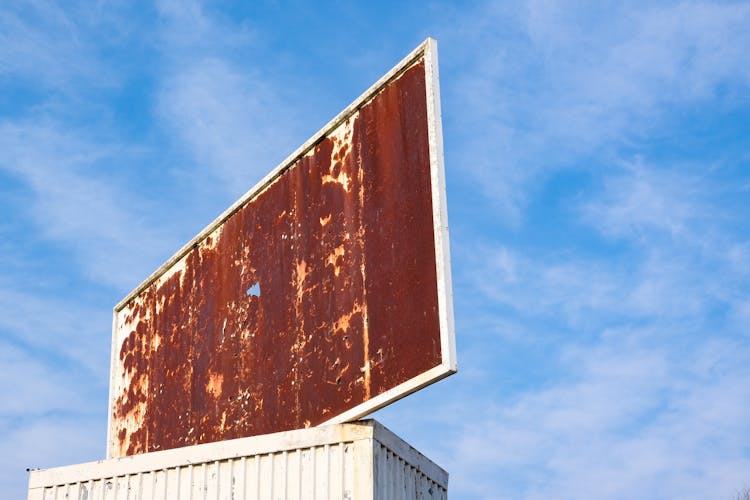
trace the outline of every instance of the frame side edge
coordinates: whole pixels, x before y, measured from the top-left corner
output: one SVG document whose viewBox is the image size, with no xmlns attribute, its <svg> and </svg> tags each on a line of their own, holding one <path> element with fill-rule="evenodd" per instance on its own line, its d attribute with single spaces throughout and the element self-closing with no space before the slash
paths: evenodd
<svg viewBox="0 0 750 500">
<path fill-rule="evenodd" d="M 110 368 L 109 382 L 107 427 L 106 438 L 107 440 L 105 458 L 113 458 L 113 451 L 111 447 L 112 443 L 113 410 L 114 402 L 114 383 L 115 371 L 116 349 L 116 338 L 117 330 L 116 330 L 118 310 L 113 308 L 113 313 L 111 339 Z"/>
<path fill-rule="evenodd" d="M 440 95 L 437 40 L 429 37 L 426 42 L 425 61 L 428 121 L 433 207 L 433 216 L 438 284 L 438 294 L 442 357 L 443 365 L 452 372 L 457 372 L 457 363 L 450 254 L 449 231 L 447 204 Z"/>
</svg>

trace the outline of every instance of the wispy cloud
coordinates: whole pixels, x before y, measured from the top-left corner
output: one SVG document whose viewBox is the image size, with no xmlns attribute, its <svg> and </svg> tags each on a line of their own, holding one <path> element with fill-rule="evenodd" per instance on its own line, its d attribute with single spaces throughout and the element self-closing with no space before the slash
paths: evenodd
<svg viewBox="0 0 750 500">
<path fill-rule="evenodd" d="M 73 250 L 78 265 L 87 272 L 90 278 L 122 288 L 134 285 L 134 255 L 145 256 L 141 262 L 156 262 L 155 256 L 166 255 L 165 247 L 170 242 L 164 233 L 145 224 L 145 214 L 137 209 L 148 204 L 134 193 L 125 191 L 117 186 L 110 172 L 108 181 L 101 177 L 100 166 L 105 163 L 113 163 L 127 154 L 127 150 L 121 146 L 97 142 L 64 129 L 54 123 L 7 122 L 0 124 L 0 169 L 14 176 L 31 190 L 34 197 L 18 208 L 22 213 L 26 212 L 45 236 Z M 147 274 L 144 267 L 140 275 Z"/>
<path fill-rule="evenodd" d="M 605 317 L 607 322 L 630 321 L 658 318 L 676 320 L 698 315 L 711 297 L 711 290 L 717 286 L 706 287 L 711 278 L 703 276 L 702 269 L 693 269 L 696 261 L 654 251 L 638 258 L 644 259 L 635 264 L 628 259 L 618 259 L 550 256 L 531 259 L 505 247 L 493 248 L 489 247 L 475 254 L 475 267 L 472 273 L 475 289 L 482 292 L 490 301 L 490 309 L 501 306 L 526 319 L 543 318 L 573 327 L 600 328 L 607 325 L 600 320 Z M 509 275 L 504 269 L 512 260 L 513 274 Z"/>
<path fill-rule="evenodd" d="M 696 229 L 698 224 L 712 218 L 711 209 L 707 198 L 711 193 L 705 193 L 706 183 L 690 172 L 660 169 L 645 165 L 641 159 L 626 165 L 620 174 L 616 170 L 604 178 L 604 189 L 600 196 L 584 204 L 584 214 L 587 221 L 608 237 L 623 237 L 640 240 L 648 236 L 653 236 L 653 232 L 664 232 L 669 238 L 681 239 L 692 238 L 690 232 Z"/>
<path fill-rule="evenodd" d="M 730 498 L 742 486 L 750 460 L 743 445 L 750 439 L 745 423 L 749 417 L 750 355 L 742 339 L 706 334 L 701 325 L 685 323 L 671 326 L 645 323 L 602 330 L 593 341 L 577 339 L 561 342 L 544 341 L 546 356 L 531 360 L 523 348 L 509 346 L 508 338 L 496 343 L 489 335 L 477 342 L 478 350 L 462 349 L 460 363 L 470 371 L 431 391 L 425 391 L 378 416 L 419 447 L 431 449 L 430 456 L 451 472 L 451 491 L 462 498 L 510 499 L 646 498 Z M 507 350 L 524 359 L 521 364 L 510 362 L 502 353 Z M 420 428 L 441 429 L 440 439 Z M 473 374 L 479 369 L 487 369 L 487 377 L 477 379 Z"/>
<path fill-rule="evenodd" d="M 443 460 L 452 472 L 453 487 L 464 494 L 480 498 L 729 498 L 741 487 L 750 459 L 746 452 L 750 378 L 747 319 L 749 288 L 746 269 L 748 228 L 743 218 L 748 206 L 740 194 L 745 176 L 737 164 L 703 163 L 695 159 L 656 162 L 641 157 L 634 161 L 612 161 L 611 167 L 591 175 L 596 180 L 563 197 L 562 208 L 570 217 L 565 227 L 577 239 L 589 242 L 584 252 L 566 245 L 566 237 L 554 234 L 530 245 L 523 236 L 540 229 L 519 227 L 506 243 L 498 236 L 483 234 L 484 245 L 457 245 L 465 267 L 457 281 L 476 294 L 470 299 L 471 310 L 497 314 L 511 334 L 482 329 L 481 313 L 458 319 L 465 326 L 461 363 L 470 366 L 470 376 L 454 390 L 463 394 L 480 384 L 492 388 L 479 391 L 473 404 L 450 406 L 452 439 L 440 446 Z"/>
<path fill-rule="evenodd" d="M 535 317 L 565 319 L 570 326 L 602 327 L 599 317 L 610 321 L 681 321 L 706 317 L 727 319 L 725 312 L 740 315 L 749 289 L 747 278 L 747 227 L 742 211 L 746 204 L 728 204 L 727 199 L 739 197 L 732 183 L 727 183 L 710 170 L 673 168 L 638 161 L 602 175 L 604 181 L 570 197 L 567 201 L 576 219 L 570 229 L 594 242 L 604 237 L 606 252 L 584 255 L 560 246 L 552 239 L 550 249 L 536 249 L 533 255 L 512 244 L 499 245 L 488 238 L 485 246 L 474 247 L 463 256 L 470 264 L 466 272 L 475 290 L 482 291 L 494 306 L 501 305 L 528 319 Z"/>
<path fill-rule="evenodd" d="M 515 7 L 484 4 L 446 33 L 451 38 L 469 41 L 460 63 L 452 70 L 459 75 L 456 84 L 446 87 L 447 101 L 455 103 L 455 116 L 465 118 L 456 122 L 456 132 L 466 142 L 452 161 L 475 176 L 485 192 L 510 223 L 519 223 L 530 198 L 538 194 L 550 172 L 569 167 L 574 158 L 579 169 L 581 156 L 590 158 L 591 168 L 600 169 L 618 158 L 618 148 L 634 146 L 658 129 L 666 115 L 678 106 L 713 98 L 733 99 L 731 92 L 724 96 L 725 88 L 743 89 L 750 83 L 748 54 L 741 49 L 750 43 L 750 36 L 744 27 L 750 20 L 750 7 L 745 3 L 713 3 L 687 2 L 677 5 L 647 5 L 634 9 L 624 4 L 596 4 L 527 2 Z"/>
<path fill-rule="evenodd" d="M 26 494 L 25 469 L 63 465 L 88 461 L 102 456 L 104 449 L 106 414 L 105 402 L 98 397 L 106 385 L 102 374 L 84 369 L 74 363 L 53 362 L 42 353 L 53 347 L 23 349 L 5 340 L 3 334 L 7 327 L 4 323 L 0 328 L 0 376 L 5 382 L 0 410 L 0 465 L 0 479 L 4 496 L 11 498 L 23 498 Z M 44 335 L 57 329 L 34 331 L 36 336 Z M 91 349 L 88 356 L 99 356 L 97 349 Z M 54 314 L 58 311 L 49 311 L 37 311 L 38 314 Z M 0 306 L 6 313 L 8 304 L 3 302 Z"/>
<path fill-rule="evenodd" d="M 742 444 L 750 437 L 744 424 L 750 416 L 748 408 L 750 372 L 747 368 L 748 354 L 731 342 L 704 340 L 675 355 L 663 346 L 653 347 L 646 332 L 622 332 L 612 341 L 588 347 L 564 350 L 561 356 L 567 367 L 568 376 L 543 390 L 522 394 L 517 400 L 505 402 L 475 401 L 476 407 L 484 408 L 482 417 L 463 415 L 460 438 L 447 446 L 456 487 L 482 498 L 729 498 L 741 485 L 736 483 L 750 463 Z"/>
<path fill-rule="evenodd" d="M 664 314 L 671 310 L 663 300 L 657 300 L 654 294 L 692 299 L 693 303 L 718 301 L 730 308 L 738 307 L 748 291 L 747 268 L 748 225 L 743 215 L 746 205 L 745 197 L 736 184 L 747 176 L 702 165 L 648 165 L 640 160 L 605 175 L 602 189 L 580 205 L 580 213 L 584 221 L 606 238 L 633 245 L 633 251 L 643 256 L 642 268 L 651 279 L 640 284 L 635 293 L 642 305 L 653 304 L 654 311 Z M 696 312 L 695 308 L 682 304 L 686 311 Z"/>
<path fill-rule="evenodd" d="M 105 64 L 99 51 L 113 39 L 122 35 L 122 26 L 113 20 L 113 13 L 119 10 L 111 6 L 108 10 L 98 6 L 69 4 L 64 8 L 54 2 L 36 0 L 31 2 L 7 3 L 0 7 L 0 75 L 13 77 L 16 82 L 23 82 L 28 87 L 44 89 L 48 96 L 53 97 L 57 92 L 75 96 L 84 87 L 107 87 L 117 85 L 118 79 L 110 64 Z M 96 32 L 98 44 L 92 44 L 92 32 Z"/>
<path fill-rule="evenodd" d="M 106 423 L 100 414 L 93 415 L 89 413 L 84 415 L 67 416 L 47 415 L 38 419 L 31 419 L 0 428 L 0 449 L 5 450 L 0 456 L 0 481 L 3 485 L 3 494 L 8 498 L 23 498 L 27 496 L 28 476 L 25 468 L 44 468 L 79 463 L 103 456 L 106 449 L 102 445 L 106 440 Z"/>
<path fill-rule="evenodd" d="M 294 113 L 288 91 L 277 81 L 278 75 L 273 76 L 275 61 L 263 58 L 257 45 L 257 34 L 249 22 L 231 22 L 214 10 L 208 11 L 201 2 L 183 2 L 162 1 L 157 5 L 162 22 L 160 36 L 163 42 L 161 49 L 165 63 L 159 78 L 157 112 L 160 122 L 176 151 L 184 153 L 185 163 L 179 167 L 180 175 L 194 179 L 190 186 L 196 192 L 231 201 L 249 188 L 297 147 L 301 137 L 299 124 L 304 121 Z"/>
<path fill-rule="evenodd" d="M 38 291 L 22 290 L 24 283 L 2 279 L 0 283 L 0 309 L 7 312 L 0 317 L 0 340 L 12 342 L 38 354 L 43 361 L 51 366 L 71 366 L 77 373 L 100 381 L 108 379 L 108 360 L 110 335 L 109 328 L 111 311 L 85 302 L 83 298 L 74 294 L 74 298 L 56 296 L 46 297 Z M 17 373 L 10 370 L 9 376 Z"/>
<path fill-rule="evenodd" d="M 252 24 L 247 22 L 237 23 L 231 21 L 218 15 L 215 9 L 207 9 L 203 2 L 195 0 L 182 1 L 168 0 L 158 0 L 155 5 L 161 22 L 159 36 L 164 46 L 165 51 L 164 55 L 169 58 L 201 58 L 212 54 L 216 55 L 221 49 L 242 47 L 255 41 L 257 36 Z"/>
<path fill-rule="evenodd" d="M 196 160 L 203 175 L 208 172 L 230 192 L 236 196 L 249 188 L 293 150 L 290 138 L 295 136 L 295 120 L 288 105 L 282 102 L 271 84 L 254 72 L 240 71 L 224 60 L 208 58 L 189 65 L 187 69 L 169 77 L 165 82 L 159 98 L 162 115 L 190 154 Z"/>
<path fill-rule="evenodd" d="M 42 360 L 37 360 L 30 356 L 29 351 L 23 350 L 0 338 L 0 376 L 4 380 L 14 380 L 14 384 L 8 384 L 4 391 L 4 396 L 0 405 L 0 419 L 7 419 L 52 413 L 78 413 L 90 403 L 85 396 L 90 390 L 81 377 L 89 374 L 80 373 L 63 365 L 55 369 Z"/>
</svg>

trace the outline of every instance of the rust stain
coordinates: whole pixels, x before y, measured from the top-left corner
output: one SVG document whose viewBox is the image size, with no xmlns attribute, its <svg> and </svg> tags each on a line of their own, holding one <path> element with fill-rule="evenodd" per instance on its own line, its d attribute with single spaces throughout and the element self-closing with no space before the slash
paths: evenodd
<svg viewBox="0 0 750 500">
<path fill-rule="evenodd" d="M 326 265 L 329 265 L 333 267 L 335 277 L 339 276 L 341 270 L 341 266 L 345 252 L 344 245 L 342 244 L 333 249 L 326 259 Z"/>
<path fill-rule="evenodd" d="M 208 383 L 206 387 L 207 392 L 211 394 L 213 397 L 218 398 L 221 396 L 222 390 L 223 376 L 222 374 L 210 373 Z"/>
<path fill-rule="evenodd" d="M 355 303 L 353 308 L 349 312 L 344 314 L 337 319 L 333 324 L 333 333 L 346 333 L 349 329 L 353 316 L 357 315 L 361 316 L 363 311 L 362 307 L 359 303 Z"/>
<path fill-rule="evenodd" d="M 219 227 L 117 313 L 115 380 L 110 450 L 120 456 L 316 425 L 441 363 L 431 194 L 424 61 L 411 67 L 280 175 L 274 182 L 243 205 Z"/>
</svg>

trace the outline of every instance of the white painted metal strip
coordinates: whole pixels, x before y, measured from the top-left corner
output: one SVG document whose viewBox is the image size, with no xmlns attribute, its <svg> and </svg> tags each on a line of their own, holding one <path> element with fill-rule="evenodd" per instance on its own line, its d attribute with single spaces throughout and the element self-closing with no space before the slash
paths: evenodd
<svg viewBox="0 0 750 500">
<path fill-rule="evenodd" d="M 182 464 L 166 466 L 155 458 L 171 456 L 162 452 L 155 453 L 147 460 L 110 460 L 105 463 L 83 464 L 78 466 L 83 472 L 94 473 L 96 477 L 82 477 L 76 482 L 41 483 L 36 476 L 40 472 L 48 479 L 63 477 L 48 471 L 34 471 L 29 481 L 38 484 L 29 490 L 28 498 L 32 500 L 65 498 L 162 500 L 178 498 L 229 500 L 235 498 L 334 499 L 415 498 L 425 494 L 427 498 L 447 498 L 447 473 L 375 421 L 359 423 L 370 433 L 354 432 L 360 438 L 316 445 L 273 450 L 259 454 L 236 456 L 214 456 L 199 462 L 190 461 L 190 448 L 182 449 Z M 118 470 L 118 466 L 139 463 L 150 468 L 134 471 Z M 336 425 L 340 435 L 348 434 L 347 428 L 358 424 Z M 327 437 L 325 432 L 318 432 L 319 436 Z"/>
<path fill-rule="evenodd" d="M 343 441 L 352 441 L 373 436 L 372 426 L 360 423 L 353 423 L 340 426 L 330 426 L 296 430 L 204 444 L 125 457 L 37 471 L 33 471 L 30 476 L 30 487 L 58 484 L 73 483 L 91 478 L 102 478 L 111 477 L 115 474 L 134 474 L 140 471 L 154 470 L 157 466 L 161 468 L 175 467 L 187 463 L 201 463 L 220 457 L 224 459 L 235 458 L 298 448 L 306 448 L 314 445 L 333 444 Z"/>
<path fill-rule="evenodd" d="M 448 473 L 421 453 L 392 432 L 377 421 L 371 420 L 374 430 L 373 436 L 375 440 L 394 452 L 404 460 L 412 465 L 442 486 L 447 489 L 448 483 Z"/>
<path fill-rule="evenodd" d="M 425 58 L 429 146 L 430 150 L 432 196 L 438 290 L 438 296 L 443 364 L 453 372 L 457 371 L 457 362 L 453 305 L 447 203 L 440 94 L 437 41 L 429 37 L 426 43 Z"/>
<path fill-rule="evenodd" d="M 339 415 L 324 422 L 322 426 L 340 423 L 352 422 L 390 403 L 406 396 L 455 372 L 442 364 L 441 364 L 389 390 L 374 397 L 368 401 L 357 406 Z"/>
</svg>

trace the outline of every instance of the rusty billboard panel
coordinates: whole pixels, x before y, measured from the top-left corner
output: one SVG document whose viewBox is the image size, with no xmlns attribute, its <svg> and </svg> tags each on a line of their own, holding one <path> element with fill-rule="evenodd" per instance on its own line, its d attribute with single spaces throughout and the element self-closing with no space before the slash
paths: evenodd
<svg viewBox="0 0 750 500">
<path fill-rule="evenodd" d="M 114 308 L 108 456 L 116 457 L 355 419 L 456 371 L 440 122 L 436 43 L 430 38 L 216 220 Z"/>
</svg>

